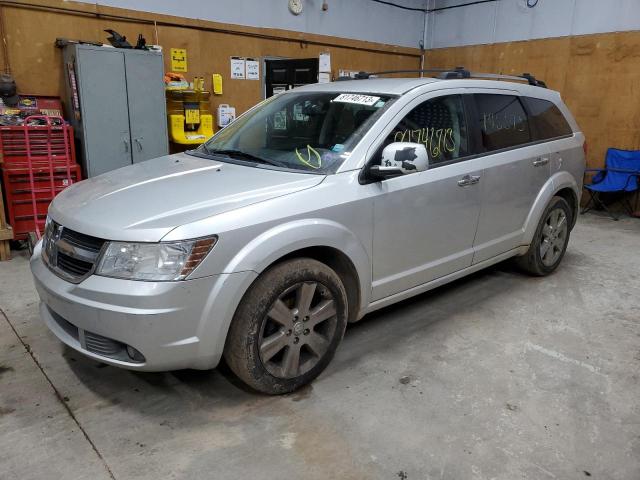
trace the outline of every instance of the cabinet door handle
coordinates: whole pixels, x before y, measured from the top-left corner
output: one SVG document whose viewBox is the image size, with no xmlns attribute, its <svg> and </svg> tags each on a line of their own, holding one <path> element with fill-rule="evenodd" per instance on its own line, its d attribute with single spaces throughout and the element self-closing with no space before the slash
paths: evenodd
<svg viewBox="0 0 640 480">
<path fill-rule="evenodd" d="M 141 141 L 139 141 L 143 138 L 136 138 L 135 141 L 136 144 L 139 152 L 141 152 L 143 151 L 143 147 Z"/>
<path fill-rule="evenodd" d="M 540 157 L 533 161 L 533 165 L 536 167 L 541 166 L 543 166 L 549 163 L 549 158 L 547 157 Z"/>
<path fill-rule="evenodd" d="M 123 141 L 124 145 L 125 153 L 128 153 L 129 151 L 129 143 L 125 138 Z"/>
</svg>

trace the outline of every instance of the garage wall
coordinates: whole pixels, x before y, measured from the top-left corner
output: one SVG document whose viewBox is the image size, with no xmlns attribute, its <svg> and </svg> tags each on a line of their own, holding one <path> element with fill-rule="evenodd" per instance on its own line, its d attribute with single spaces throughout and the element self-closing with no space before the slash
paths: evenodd
<svg viewBox="0 0 640 480">
<path fill-rule="evenodd" d="M 549 87 L 559 91 L 588 139 L 588 164 L 592 167 L 603 167 L 606 148 L 611 147 L 626 149 L 640 149 L 640 91 L 638 87 L 638 75 L 640 71 L 640 32 L 622 32 L 492 44 L 436 49 L 427 52 L 426 63 L 429 67 L 448 67 L 460 65 L 475 71 L 514 74 L 529 72 L 546 81 Z"/>
<path fill-rule="evenodd" d="M 609 32 L 640 30 L 640 0 L 539 0 L 535 8 L 528 8 L 525 0 L 500 0 L 433 12 L 428 15 L 428 32 L 427 47 L 437 48 L 535 39 Z M 471 0 L 429 0 L 429 10 L 444 8 L 471 2 Z"/>
<path fill-rule="evenodd" d="M 441 11 L 428 14 L 428 44 L 432 47 L 426 54 L 426 66 L 446 68 L 459 65 L 477 71 L 516 74 L 529 72 L 546 81 L 550 88 L 560 91 L 587 137 L 588 147 L 588 162 L 591 167 L 603 167 L 606 148 L 640 149 L 640 90 L 637 86 L 640 69 L 640 18 L 640 0 L 539 0 L 536 8 L 527 8 L 525 0 L 501 0 Z M 468 2 L 460 0 L 430 0 L 429 8 L 439 8 Z"/>
<path fill-rule="evenodd" d="M 106 42 L 104 29 L 112 28 L 134 41 L 140 32 L 152 43 L 159 43 L 165 50 L 165 69 L 170 70 L 168 48 L 186 48 L 188 52 L 188 79 L 198 76 L 205 76 L 205 88 L 211 88 L 211 73 L 219 73 L 223 75 L 224 95 L 212 97 L 212 110 L 222 103 L 233 105 L 239 114 L 263 99 L 262 82 L 247 80 L 230 80 L 229 56 L 257 57 L 272 56 L 291 58 L 316 58 L 322 52 L 330 52 L 333 72 L 336 76 L 339 69 L 374 71 L 378 70 L 417 69 L 420 64 L 420 51 L 416 49 L 285 30 L 248 27 L 136 11 L 99 5 L 58 0 L 37 0 L 29 2 L 0 1 L 11 68 L 21 93 L 61 95 L 63 82 L 60 50 L 54 47 L 54 40 L 59 37 Z M 2 53 L 0 48 L 0 62 L 3 62 Z"/>
<path fill-rule="evenodd" d="M 297 17 L 288 11 L 288 0 L 182 0 L 178 2 L 173 0 L 100 0 L 88 3 L 193 18 L 240 25 L 281 29 L 349 38 L 417 48 L 423 36 L 423 14 L 419 12 L 412 12 L 369 0 L 327 0 L 328 10 L 322 11 L 323 0 L 305 0 L 303 13 Z M 427 0 L 393 0 L 399 5 L 416 8 L 424 8 Z"/>
</svg>

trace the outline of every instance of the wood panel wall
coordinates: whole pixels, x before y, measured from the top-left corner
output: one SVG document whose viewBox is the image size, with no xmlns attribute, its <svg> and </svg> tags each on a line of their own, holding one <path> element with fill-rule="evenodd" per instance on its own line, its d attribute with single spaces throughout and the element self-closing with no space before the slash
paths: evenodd
<svg viewBox="0 0 640 480">
<path fill-rule="evenodd" d="M 640 149 L 640 32 L 636 31 L 515 42 L 429 50 L 426 55 L 426 67 L 441 67 L 446 68 L 459 65 L 475 71 L 514 74 L 529 72 L 548 83 L 549 87 L 560 92 L 586 136 L 588 145 L 588 163 L 591 168 L 603 167 L 606 149 L 610 147 L 625 149 Z"/>
<path fill-rule="evenodd" d="M 261 82 L 248 80 L 230 80 L 229 56 L 255 57 L 316 58 L 321 52 L 330 52 L 333 72 L 336 76 L 339 69 L 376 71 L 420 68 L 420 51 L 416 49 L 310 34 L 273 29 L 265 29 L 217 23 L 60 0 L 37 0 L 33 1 L 0 1 L 11 69 L 21 93 L 61 95 L 63 91 L 61 51 L 53 46 L 57 37 L 106 42 L 107 34 L 102 30 L 111 28 L 126 36 L 134 44 L 139 33 L 143 33 L 148 42 L 161 44 L 165 52 L 165 69 L 169 70 L 169 48 L 186 48 L 188 52 L 188 73 L 184 75 L 190 80 L 195 76 L 204 76 L 206 89 L 211 87 L 211 73 L 220 73 L 223 77 L 223 95 L 212 96 L 212 110 L 222 103 L 235 106 L 237 114 L 245 111 L 263 98 Z M 4 61 L 0 48 L 0 63 Z"/>
<path fill-rule="evenodd" d="M 21 93 L 56 95 L 62 94 L 61 53 L 53 44 L 57 36 L 94 41 L 106 41 L 105 28 L 115 29 L 133 41 L 140 32 L 152 43 L 159 43 L 165 50 L 165 67 L 169 70 L 168 49 L 187 48 L 189 67 L 186 77 L 203 76 L 209 89 L 212 73 L 222 73 L 225 94 L 212 97 L 212 110 L 222 103 L 233 105 L 239 114 L 262 99 L 261 81 L 230 80 L 229 56 L 305 58 L 317 57 L 321 52 L 331 52 L 334 75 L 341 69 L 370 71 L 420 68 L 420 50 L 312 34 L 223 24 L 62 0 L 0 1 L 10 64 Z M 529 72 L 546 81 L 550 88 L 559 90 L 587 137 L 589 149 L 588 162 L 591 167 L 602 167 L 607 147 L 640 150 L 640 32 L 622 32 L 428 50 L 426 54 L 426 67 L 449 67 L 461 65 L 472 70 L 510 74 Z M 0 48 L 0 63 L 4 66 L 4 55 Z"/>
</svg>

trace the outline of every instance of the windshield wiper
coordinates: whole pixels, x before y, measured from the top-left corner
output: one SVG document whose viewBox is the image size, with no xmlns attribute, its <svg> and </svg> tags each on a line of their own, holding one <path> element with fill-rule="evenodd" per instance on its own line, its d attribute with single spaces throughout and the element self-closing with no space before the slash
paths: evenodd
<svg viewBox="0 0 640 480">
<path fill-rule="evenodd" d="M 205 154 L 209 155 L 213 154 L 213 151 L 208 147 L 207 143 L 203 143 L 200 148 L 202 148 L 203 149 Z"/>
<path fill-rule="evenodd" d="M 219 154 L 228 156 L 232 158 L 238 158 L 245 159 L 259 163 L 268 164 L 274 166 L 282 167 L 282 164 L 272 161 L 272 160 L 257 156 L 250 153 L 239 150 L 233 149 L 211 149 L 205 146 L 205 153 L 212 155 Z"/>
</svg>

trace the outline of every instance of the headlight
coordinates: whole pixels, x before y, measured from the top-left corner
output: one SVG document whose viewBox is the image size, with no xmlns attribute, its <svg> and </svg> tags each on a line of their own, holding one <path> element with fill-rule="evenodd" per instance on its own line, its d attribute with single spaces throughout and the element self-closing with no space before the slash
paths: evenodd
<svg viewBox="0 0 640 480">
<path fill-rule="evenodd" d="M 181 280 L 186 278 L 202 261 L 217 241 L 217 236 L 203 239 L 161 243 L 146 243 L 110 242 L 103 254 L 96 270 L 97 275 L 134 280 L 163 281 Z"/>
</svg>

